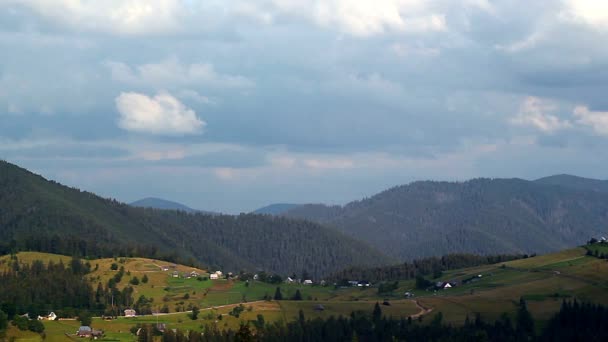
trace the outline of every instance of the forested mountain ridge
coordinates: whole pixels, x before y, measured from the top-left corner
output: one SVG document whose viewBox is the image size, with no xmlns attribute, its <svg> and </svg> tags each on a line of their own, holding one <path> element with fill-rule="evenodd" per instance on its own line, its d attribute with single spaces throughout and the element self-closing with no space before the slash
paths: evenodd
<svg viewBox="0 0 608 342">
<path fill-rule="evenodd" d="M 180 203 L 159 198 L 152 197 L 148 197 L 129 203 L 129 205 L 136 207 L 150 208 L 172 210 L 178 210 L 187 212 L 191 213 L 198 212 L 204 212 L 199 210 L 191 208 L 185 205 Z"/>
<path fill-rule="evenodd" d="M 464 182 L 445 182 L 423 181 L 395 187 L 363 200 L 352 202 L 344 206 L 304 205 L 288 211 L 285 215 L 289 217 L 307 219 L 337 228 L 352 236 L 370 243 L 393 256 L 403 260 L 456 253 L 492 254 L 501 253 L 542 253 L 571 247 L 584 242 L 591 236 L 597 236 L 608 231 L 608 193 L 597 191 L 580 190 L 565 186 L 550 185 L 519 179 L 476 179 Z"/>
<path fill-rule="evenodd" d="M 299 204 L 283 203 L 274 203 L 276 204 L 271 204 L 260 208 L 253 211 L 252 213 L 258 214 L 279 215 L 284 213 L 299 206 Z"/>
<path fill-rule="evenodd" d="M 560 186 L 577 190 L 588 191 L 604 192 L 608 192 L 608 181 L 604 180 L 600 180 L 587 178 L 564 174 L 560 174 L 541 178 L 534 181 L 536 183 L 547 185 L 553 185 Z"/>
<path fill-rule="evenodd" d="M 367 245 L 318 224 L 299 220 L 261 215 L 245 214 L 237 216 L 222 215 L 192 214 L 180 211 L 138 208 L 53 182 L 7 162 L 0 161 L 0 254 L 21 250 L 29 250 L 71 255 L 102 257 L 128 255 L 187 261 L 234 271 L 258 269 L 285 274 L 305 270 L 316 277 L 334 272 L 351 265 L 378 265 L 390 261 L 387 257 Z"/>
</svg>

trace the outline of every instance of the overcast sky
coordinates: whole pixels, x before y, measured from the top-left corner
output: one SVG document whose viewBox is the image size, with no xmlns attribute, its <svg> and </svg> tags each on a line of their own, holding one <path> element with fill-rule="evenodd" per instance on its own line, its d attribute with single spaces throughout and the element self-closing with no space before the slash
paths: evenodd
<svg viewBox="0 0 608 342">
<path fill-rule="evenodd" d="M 62 183 L 128 202 L 150 195 L 178 201 L 195 208 L 237 213 L 275 202 L 310 202 L 343 203 L 373 194 L 391 186 L 422 179 L 461 180 L 477 177 L 518 177 L 530 179 L 562 172 L 608 179 L 608 2 L 591 0 L 519 1 L 323 0 L 202 1 L 188 0 L 0 0 L 0 157 Z"/>
</svg>

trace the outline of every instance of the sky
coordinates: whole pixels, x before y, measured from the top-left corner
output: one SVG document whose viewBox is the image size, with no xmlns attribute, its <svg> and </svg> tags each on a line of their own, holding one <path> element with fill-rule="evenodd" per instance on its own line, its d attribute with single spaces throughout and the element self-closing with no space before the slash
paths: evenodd
<svg viewBox="0 0 608 342">
<path fill-rule="evenodd" d="M 389 187 L 418 180 L 463 180 L 480 177 L 518 177 L 528 179 L 562 173 L 605 179 L 608 161 L 608 2 L 589 0 L 520 1 L 516 0 L 369 0 L 206 0 L 0 0 L 0 157 L 61 183 L 127 202 L 150 196 L 178 201 L 194 208 L 232 213 L 246 212 L 274 202 L 341 204 L 374 194 Z"/>
</svg>

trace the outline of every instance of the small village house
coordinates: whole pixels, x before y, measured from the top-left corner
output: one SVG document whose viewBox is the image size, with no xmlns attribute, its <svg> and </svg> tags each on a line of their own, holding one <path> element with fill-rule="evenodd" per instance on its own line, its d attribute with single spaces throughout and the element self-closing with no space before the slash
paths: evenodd
<svg viewBox="0 0 608 342">
<path fill-rule="evenodd" d="M 90 326 L 80 326 L 80 327 L 76 333 L 78 337 L 91 337 L 92 335 L 93 330 L 92 329 Z"/>
<path fill-rule="evenodd" d="M 136 317 L 136 310 L 132 309 L 128 309 L 124 310 L 125 317 Z"/>
<path fill-rule="evenodd" d="M 313 281 L 309 279 L 305 280 L 303 282 L 304 285 L 312 285 L 313 283 Z"/>
<path fill-rule="evenodd" d="M 49 315 L 45 316 L 38 316 L 37 320 L 48 320 L 52 321 L 57 320 L 58 317 L 57 316 L 54 312 L 51 312 Z"/>
</svg>

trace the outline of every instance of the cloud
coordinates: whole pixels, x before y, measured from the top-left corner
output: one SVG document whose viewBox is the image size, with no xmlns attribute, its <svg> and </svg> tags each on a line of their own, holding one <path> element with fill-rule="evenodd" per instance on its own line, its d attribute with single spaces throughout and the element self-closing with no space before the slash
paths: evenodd
<svg viewBox="0 0 608 342">
<path fill-rule="evenodd" d="M 551 113 L 555 112 L 558 108 L 557 104 L 549 100 L 542 99 L 530 96 L 525 99 L 520 108 L 519 112 L 515 117 L 511 119 L 511 123 L 517 125 L 533 127 L 545 133 L 552 133 L 556 131 L 572 127 L 572 124 L 567 120 L 563 120 Z"/>
<path fill-rule="evenodd" d="M 104 64 L 110 69 L 112 79 L 124 83 L 136 85 L 144 85 L 153 86 L 160 89 L 179 86 L 192 86 L 194 85 L 221 88 L 247 88 L 252 87 L 256 84 L 246 77 L 238 75 L 223 74 L 216 71 L 214 66 L 209 63 L 201 63 L 185 64 L 175 57 L 172 57 L 157 63 L 150 63 L 138 65 L 133 67 L 121 62 L 109 61 Z"/>
<path fill-rule="evenodd" d="M 48 20 L 60 26 L 79 31 L 91 31 L 125 35 L 135 35 L 164 33 L 177 31 L 180 27 L 180 17 L 185 15 L 187 8 L 185 2 L 173 0 L 111 0 L 97 1 L 75 0 L 62 0 L 48 1 L 26 0 L 19 1 L 7 0 L 6 3 L 16 3 L 27 7 Z"/>
<path fill-rule="evenodd" d="M 574 21 L 581 22 L 596 28 L 603 29 L 608 29 L 608 3 L 604 1 L 590 0 L 566 0 L 564 1 L 566 9 L 561 14 L 562 18 Z"/>
<path fill-rule="evenodd" d="M 590 111 L 588 107 L 584 106 L 577 106 L 573 112 L 574 116 L 577 117 L 577 123 L 587 126 L 591 127 L 595 133 L 599 135 L 608 136 L 608 112 L 594 111 Z"/>
<path fill-rule="evenodd" d="M 143 94 L 131 92 L 123 92 L 115 99 L 116 107 L 120 115 L 118 124 L 120 128 L 129 131 L 144 133 L 163 135 L 177 135 L 200 134 L 206 123 L 197 117 L 196 113 L 192 110 L 183 105 L 180 101 L 168 93 L 160 93 L 152 97 Z"/>
</svg>

